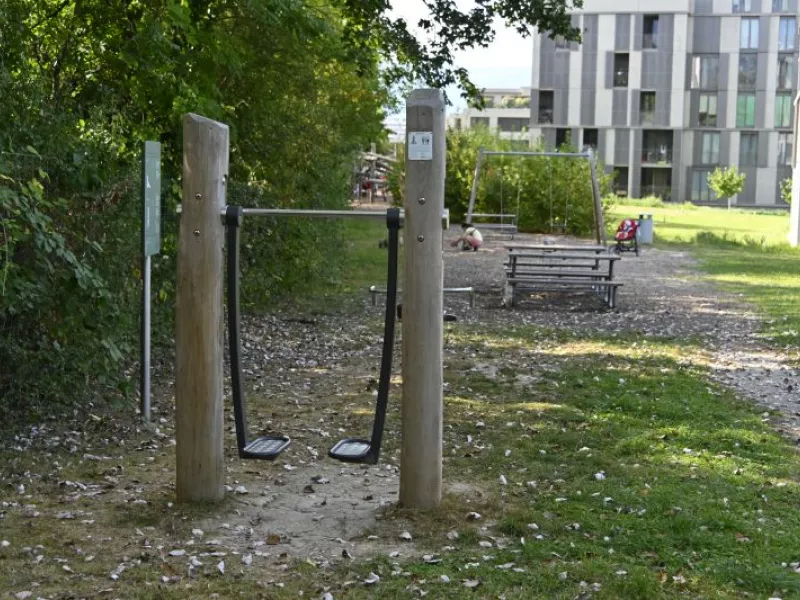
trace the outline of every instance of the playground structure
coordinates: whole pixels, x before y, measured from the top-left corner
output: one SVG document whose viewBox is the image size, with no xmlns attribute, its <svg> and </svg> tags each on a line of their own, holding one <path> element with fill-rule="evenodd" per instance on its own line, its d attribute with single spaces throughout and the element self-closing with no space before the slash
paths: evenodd
<svg viewBox="0 0 800 600">
<path fill-rule="evenodd" d="M 379 154 L 376 150 L 376 144 L 373 143 L 369 152 L 360 152 L 358 163 L 354 166 L 353 179 L 353 189 L 356 200 L 360 202 L 365 193 L 368 204 L 374 203 L 376 197 L 381 197 L 382 201 L 387 202 L 387 176 L 397 161 L 396 157 Z"/>
<path fill-rule="evenodd" d="M 547 158 L 550 173 L 549 192 L 549 221 L 550 233 L 567 234 L 569 210 L 572 198 L 568 192 L 564 200 L 564 219 L 562 223 L 555 219 L 555 202 L 553 196 L 553 181 L 552 161 L 557 159 L 572 160 L 588 160 L 589 182 L 593 204 L 594 236 L 598 244 L 605 244 L 606 236 L 602 203 L 597 175 L 596 158 L 592 150 L 578 153 L 518 151 L 490 151 L 480 148 L 478 152 L 466 218 L 467 223 L 475 219 L 487 218 L 496 220 L 490 223 L 475 223 L 482 229 L 489 229 L 513 235 L 518 232 L 520 208 L 521 182 L 518 176 L 517 186 L 516 213 L 506 213 L 503 194 L 505 162 L 501 163 L 500 178 L 500 214 L 475 213 L 475 208 L 483 165 L 487 157 L 517 157 L 533 159 L 540 158 Z"/>
<path fill-rule="evenodd" d="M 430 509 L 440 505 L 442 494 L 443 386 L 443 289 L 442 236 L 450 221 L 444 208 L 445 150 L 444 96 L 440 90 L 414 90 L 407 103 L 408 146 L 406 172 L 406 209 L 390 209 L 385 215 L 372 211 L 328 211 L 293 209 L 253 209 L 225 206 L 229 153 L 229 134 L 227 126 L 194 114 L 184 116 L 184 154 L 183 199 L 179 231 L 176 306 L 176 493 L 179 501 L 192 502 L 220 501 L 224 496 L 222 294 L 224 245 L 227 225 L 231 363 L 238 450 L 241 458 L 273 459 L 290 444 L 287 435 L 261 436 L 251 441 L 247 433 L 239 360 L 238 267 L 238 235 L 242 217 L 253 216 L 331 218 L 385 218 L 390 233 L 385 331 L 379 395 L 371 440 L 345 438 L 330 450 L 330 457 L 349 462 L 375 462 L 378 458 L 388 395 L 397 283 L 397 248 L 401 226 L 404 231 L 403 397 L 402 402 L 403 437 L 401 449 L 400 504 L 407 508 Z"/>
</svg>

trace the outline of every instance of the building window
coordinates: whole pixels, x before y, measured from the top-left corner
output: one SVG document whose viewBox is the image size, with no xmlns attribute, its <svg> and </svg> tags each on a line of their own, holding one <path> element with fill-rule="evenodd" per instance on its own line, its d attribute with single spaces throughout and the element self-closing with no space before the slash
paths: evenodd
<svg viewBox="0 0 800 600">
<path fill-rule="evenodd" d="M 758 49 L 759 43 L 759 20 L 758 16 L 753 18 L 742 18 L 740 28 L 740 49 Z"/>
<path fill-rule="evenodd" d="M 698 170 L 692 172 L 692 200 L 699 202 L 710 202 L 714 196 L 708 185 L 708 176 L 710 172 L 706 170 Z"/>
<path fill-rule="evenodd" d="M 498 129 L 503 132 L 521 132 L 528 129 L 531 121 L 527 118 L 498 117 Z"/>
<path fill-rule="evenodd" d="M 742 133 L 740 137 L 740 143 L 739 162 L 740 166 L 756 166 L 758 157 L 758 134 L 754 133 Z"/>
<path fill-rule="evenodd" d="M 745 93 L 747 94 L 739 94 L 737 101 L 737 114 L 736 127 L 755 127 L 755 94 Z"/>
<path fill-rule="evenodd" d="M 538 117 L 537 122 L 540 124 L 553 124 L 554 95 L 553 91 L 540 91 L 539 96 L 539 100 Z"/>
<path fill-rule="evenodd" d="M 719 161 L 719 154 L 720 134 L 716 132 L 710 133 L 702 133 L 701 156 L 701 164 L 717 164 Z"/>
<path fill-rule="evenodd" d="M 456 118 L 455 121 L 455 129 L 459 131 L 462 129 L 462 119 L 460 118 Z"/>
<path fill-rule="evenodd" d="M 780 17 L 779 30 L 778 51 L 791 51 L 795 49 L 796 45 L 796 39 L 797 23 L 795 17 Z"/>
<path fill-rule="evenodd" d="M 717 123 L 717 94 L 701 94 L 699 98 L 699 115 L 698 124 L 702 127 L 716 127 Z"/>
<path fill-rule="evenodd" d="M 656 92 L 652 91 L 640 92 L 640 103 L 639 107 L 640 111 L 640 125 L 652 125 L 655 121 L 656 99 Z"/>
<path fill-rule="evenodd" d="M 732 5 L 732 12 L 736 13 L 740 13 L 751 12 L 751 0 L 733 0 Z"/>
<path fill-rule="evenodd" d="M 659 29 L 659 15 L 644 15 L 643 20 L 643 34 L 642 47 L 645 49 L 653 49 L 657 48 L 657 40 Z"/>
<path fill-rule="evenodd" d="M 779 133 L 778 138 L 778 165 L 790 165 L 791 163 L 793 142 L 793 134 L 789 133 Z"/>
<path fill-rule="evenodd" d="M 777 89 L 792 89 L 793 87 L 795 66 L 795 59 L 793 55 L 778 55 L 778 76 Z"/>
<path fill-rule="evenodd" d="M 614 193 L 618 196 L 628 196 L 628 185 L 629 171 L 628 167 L 615 167 L 616 175 L 614 179 L 613 186 Z"/>
<path fill-rule="evenodd" d="M 613 87 L 628 87 L 629 67 L 629 53 L 619 53 L 614 55 L 614 70 Z"/>
<path fill-rule="evenodd" d="M 692 66 L 692 78 L 691 87 L 697 89 L 712 89 L 716 90 L 718 87 L 718 70 L 719 58 L 716 56 L 694 56 Z"/>
<path fill-rule="evenodd" d="M 773 0 L 772 4 L 773 8 L 773 12 L 790 12 L 789 4 L 789 0 Z"/>
<path fill-rule="evenodd" d="M 598 129 L 593 128 L 591 129 L 583 129 L 583 149 L 591 148 L 595 151 L 598 147 Z"/>
<path fill-rule="evenodd" d="M 564 128 L 558 128 L 556 131 L 556 149 L 559 149 L 563 146 L 571 142 L 571 133 L 570 129 Z"/>
<path fill-rule="evenodd" d="M 757 59 L 759 55 L 753 53 L 749 54 L 739 54 L 738 85 L 740 89 L 755 89 L 756 83 Z"/>
<path fill-rule="evenodd" d="M 470 117 L 470 125 L 472 128 L 477 127 L 484 127 L 488 128 L 490 124 L 490 121 L 489 117 Z"/>
<path fill-rule="evenodd" d="M 791 128 L 792 106 L 792 99 L 790 94 L 779 94 L 776 96 L 775 109 L 775 128 Z"/>
</svg>

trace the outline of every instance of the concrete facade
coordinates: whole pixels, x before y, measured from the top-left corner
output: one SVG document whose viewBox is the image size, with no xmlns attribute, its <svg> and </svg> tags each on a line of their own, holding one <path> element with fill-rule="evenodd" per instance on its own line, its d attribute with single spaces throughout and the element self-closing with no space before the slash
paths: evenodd
<svg viewBox="0 0 800 600">
<path fill-rule="evenodd" d="M 565 44 L 541 32 L 534 36 L 530 115 L 532 139 L 540 137 L 550 146 L 568 134 L 574 146 L 595 146 L 608 171 L 617 171 L 616 188 L 619 194 L 634 197 L 656 195 L 671 201 L 717 204 L 705 180 L 717 166 L 737 165 L 747 176 L 745 188 L 733 202 L 742 206 L 782 206 L 778 182 L 790 176 L 793 147 L 793 100 L 798 90 L 798 0 L 630 0 L 585 0 L 583 9 L 571 17 L 582 32 L 583 44 Z"/>
</svg>

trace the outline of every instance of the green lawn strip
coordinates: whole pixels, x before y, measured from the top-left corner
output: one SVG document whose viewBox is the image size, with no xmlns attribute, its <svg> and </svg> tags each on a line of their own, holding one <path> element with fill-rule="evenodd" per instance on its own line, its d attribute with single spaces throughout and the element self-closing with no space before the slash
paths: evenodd
<svg viewBox="0 0 800 600">
<path fill-rule="evenodd" d="M 465 580 L 479 581 L 476 597 L 533 598 L 572 598 L 597 586 L 596 598 L 737 598 L 744 595 L 791 597 L 800 593 L 800 576 L 781 564 L 800 560 L 800 517 L 797 512 L 800 461 L 791 446 L 762 423 L 757 410 L 707 382 L 706 372 L 661 355 L 632 360 L 608 350 L 604 349 L 571 355 L 528 389 L 513 385 L 510 377 L 495 381 L 460 367 L 446 371 L 449 389 L 446 401 L 446 479 L 452 482 L 465 482 L 485 490 L 482 505 L 460 503 L 451 498 L 439 513 L 409 517 L 416 542 L 442 560 L 437 565 L 415 560 L 397 565 L 381 558 L 358 570 L 363 579 L 371 570 L 383 577 L 378 588 L 355 586 L 347 597 L 408 597 L 410 584 L 441 598 L 466 598 Z M 456 522 L 461 536 L 452 542 L 443 533 Z M 482 520 L 470 523 L 464 517 L 472 509 L 482 513 Z M 481 548 L 477 542 L 490 540 L 493 547 Z M 440 575 L 448 576 L 450 583 L 440 583 Z M 494 522 L 485 533 L 479 527 Z M 509 484 L 499 484 L 500 474 Z"/>
<path fill-rule="evenodd" d="M 715 238 L 731 242 L 749 242 L 767 246 L 776 246 L 787 245 L 788 226 L 788 214 L 783 211 L 759 211 L 734 209 L 729 211 L 723 209 L 682 204 L 653 207 L 642 207 L 623 203 L 612 207 L 607 216 L 606 221 L 611 231 L 615 231 L 619 221 L 625 218 L 636 218 L 643 213 L 653 214 L 655 236 L 657 241 L 675 243 L 693 243 L 698 234 L 711 234 Z"/>
<path fill-rule="evenodd" d="M 765 334 L 777 344 L 800 349 L 800 250 L 785 248 L 770 248 L 766 251 L 744 247 L 725 249 L 696 246 L 691 248 L 709 278 L 731 292 L 740 294 L 760 308 L 768 319 L 765 325 Z"/>
<path fill-rule="evenodd" d="M 730 292 L 743 295 L 744 299 L 755 304 L 766 315 L 765 334 L 777 344 L 795 349 L 800 348 L 800 249 L 790 248 L 787 243 L 788 217 L 785 212 L 772 213 L 740 210 L 727 210 L 682 205 L 645 208 L 625 205 L 613 206 L 609 227 L 615 226 L 616 219 L 647 212 L 654 214 L 655 240 L 660 245 L 678 244 L 689 249 L 699 260 L 702 268 L 711 280 Z"/>
</svg>

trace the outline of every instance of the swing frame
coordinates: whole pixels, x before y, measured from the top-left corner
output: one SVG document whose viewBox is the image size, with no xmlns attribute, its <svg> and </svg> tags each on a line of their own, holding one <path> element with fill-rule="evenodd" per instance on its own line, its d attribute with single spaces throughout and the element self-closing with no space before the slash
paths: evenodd
<svg viewBox="0 0 800 600">
<path fill-rule="evenodd" d="M 555 158 L 560 158 L 574 160 L 585 160 L 589 162 L 590 169 L 595 231 L 595 239 L 598 244 L 606 245 L 606 237 L 604 217 L 602 203 L 597 175 L 597 163 L 596 156 L 591 148 L 584 152 L 573 153 L 559 152 L 511 151 L 494 151 L 479 147 L 466 218 L 466 221 L 471 223 L 473 218 L 482 214 L 474 213 L 474 209 L 479 185 L 479 180 L 482 166 L 486 157 L 497 156 L 509 156 Z M 517 213 L 512 216 L 516 225 L 519 215 L 519 203 L 518 201 Z M 552 167 L 551 170 L 551 188 L 550 197 L 552 222 Z M 503 217 L 512 215 L 499 215 Z M 567 198 L 567 203 L 571 199 Z"/>
</svg>

